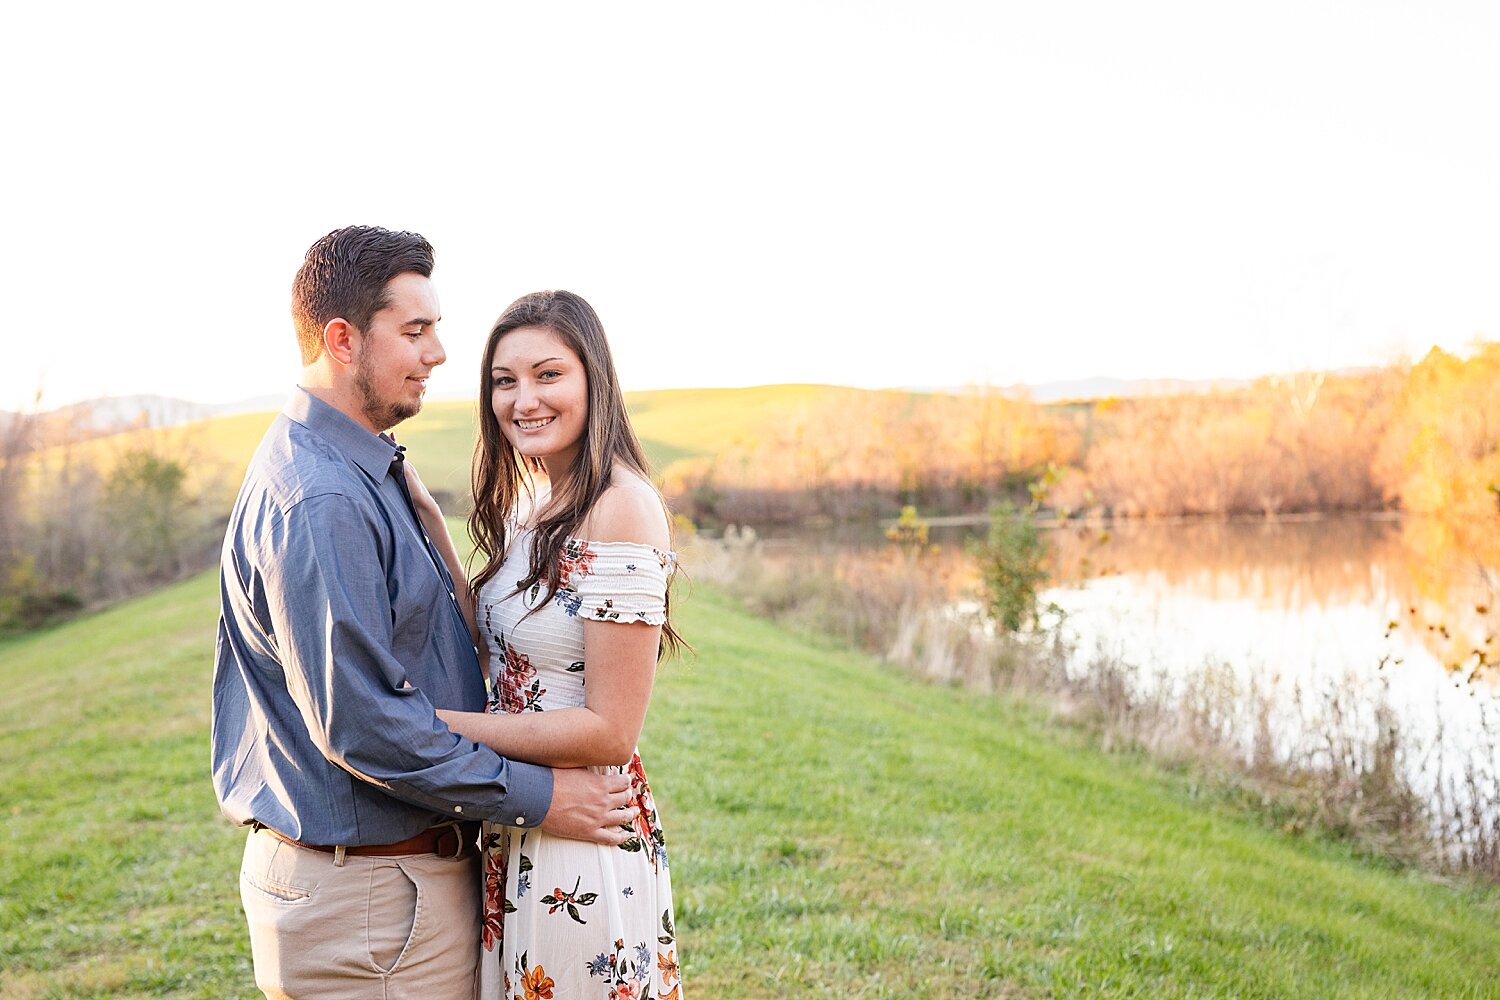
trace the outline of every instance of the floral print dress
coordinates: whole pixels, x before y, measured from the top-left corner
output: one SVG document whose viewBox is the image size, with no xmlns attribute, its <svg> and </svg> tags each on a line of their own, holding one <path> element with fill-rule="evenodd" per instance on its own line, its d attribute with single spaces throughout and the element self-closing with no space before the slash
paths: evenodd
<svg viewBox="0 0 1500 1000">
<path fill-rule="evenodd" d="M 483 1000 L 681 1000 L 667 850 L 639 753 L 627 765 L 595 770 L 630 773 L 634 804 L 641 809 L 630 840 L 616 848 L 551 836 L 541 830 L 486 825 L 485 903 L 479 996 Z M 582 706 L 588 669 L 583 646 L 583 621 L 664 623 L 666 588 L 674 555 L 640 543 L 567 540 L 556 593 L 548 600 L 544 584 L 515 592 L 530 563 L 531 531 L 516 536 L 500 569 L 478 595 L 478 620 L 489 650 L 490 712 L 521 713 Z"/>
</svg>

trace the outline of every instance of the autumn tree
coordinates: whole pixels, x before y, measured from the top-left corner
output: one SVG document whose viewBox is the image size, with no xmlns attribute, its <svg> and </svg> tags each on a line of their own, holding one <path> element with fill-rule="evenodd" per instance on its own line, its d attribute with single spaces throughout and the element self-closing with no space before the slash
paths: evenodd
<svg viewBox="0 0 1500 1000">
<path fill-rule="evenodd" d="M 1491 522 L 1500 519 L 1500 405 L 1500 342 L 1481 343 L 1471 358 L 1464 359 L 1436 348 L 1411 369 L 1399 393 L 1393 419 L 1378 454 L 1377 473 L 1389 497 L 1407 510 Z"/>
</svg>

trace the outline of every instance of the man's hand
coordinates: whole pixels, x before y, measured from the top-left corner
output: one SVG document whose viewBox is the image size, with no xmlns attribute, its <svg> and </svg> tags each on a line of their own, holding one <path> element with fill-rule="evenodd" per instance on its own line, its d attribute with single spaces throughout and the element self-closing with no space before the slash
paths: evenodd
<svg viewBox="0 0 1500 1000">
<path fill-rule="evenodd" d="M 631 804 L 630 776 L 623 774 L 600 775 L 584 768 L 553 769 L 554 783 L 551 805 L 539 828 L 557 836 L 614 846 L 618 846 L 635 834 L 630 826 L 640 810 Z"/>
</svg>

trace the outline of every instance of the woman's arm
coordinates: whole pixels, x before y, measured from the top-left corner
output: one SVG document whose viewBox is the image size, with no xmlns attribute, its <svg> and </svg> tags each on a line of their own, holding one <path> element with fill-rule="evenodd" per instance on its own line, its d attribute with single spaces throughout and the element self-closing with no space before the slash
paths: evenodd
<svg viewBox="0 0 1500 1000">
<path fill-rule="evenodd" d="M 475 596 L 469 584 L 465 569 L 440 508 L 420 478 L 410 460 L 403 462 L 407 484 L 413 500 L 413 504 L 424 529 L 446 565 L 453 580 L 455 594 L 469 630 L 472 642 L 477 646 L 479 634 L 477 629 Z"/>
<path fill-rule="evenodd" d="M 661 626 L 588 620 L 583 623 L 584 655 L 587 672 L 584 707 L 515 714 L 464 713 L 440 710 L 437 715 L 454 731 L 494 749 L 503 756 L 555 767 L 627 764 L 637 743 L 650 700 L 659 651 Z M 671 541 L 660 501 L 649 484 L 628 481 L 608 490 L 596 505 L 586 531 L 593 540 L 642 542 L 666 550 Z"/>
<path fill-rule="evenodd" d="M 644 623 L 584 622 L 585 661 L 588 673 L 584 707 L 515 714 L 494 714 L 438 710 L 437 715 L 455 732 L 488 746 L 504 757 L 555 767 L 627 764 L 636 746 L 649 703 L 655 674 L 661 629 Z"/>
</svg>

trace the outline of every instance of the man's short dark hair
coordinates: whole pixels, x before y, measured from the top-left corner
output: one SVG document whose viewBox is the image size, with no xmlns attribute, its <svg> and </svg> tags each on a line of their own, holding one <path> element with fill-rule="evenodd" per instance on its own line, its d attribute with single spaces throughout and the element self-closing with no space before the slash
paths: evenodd
<svg viewBox="0 0 1500 1000">
<path fill-rule="evenodd" d="M 410 272 L 430 278 L 434 265 L 433 247 L 419 234 L 370 226 L 349 226 L 329 232 L 310 247 L 294 280 L 292 291 L 292 314 L 304 366 L 317 359 L 323 349 L 323 331 L 329 321 L 340 317 L 363 331 L 373 316 L 388 304 L 386 284 L 399 274 Z"/>
</svg>

